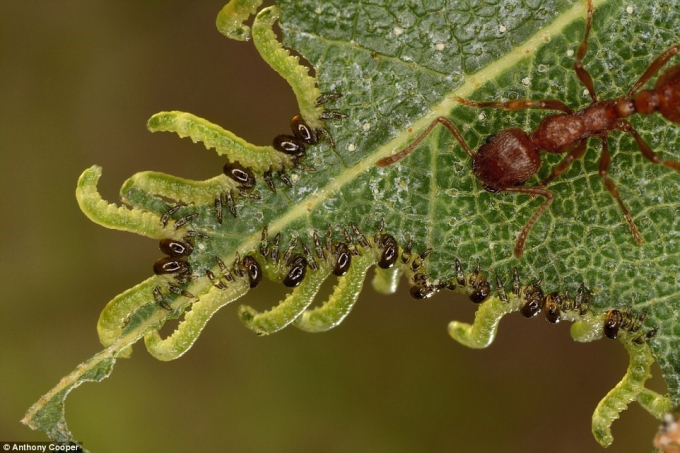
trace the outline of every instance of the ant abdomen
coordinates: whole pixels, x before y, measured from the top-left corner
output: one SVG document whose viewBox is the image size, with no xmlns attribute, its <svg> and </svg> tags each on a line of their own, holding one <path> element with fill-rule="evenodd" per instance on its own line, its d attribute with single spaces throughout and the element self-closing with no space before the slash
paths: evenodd
<svg viewBox="0 0 680 453">
<path fill-rule="evenodd" d="M 657 110 L 667 119 L 675 123 L 680 124 L 680 63 L 670 68 L 659 77 L 655 85 L 655 93 L 658 100 Z"/>
<path fill-rule="evenodd" d="M 536 174 L 542 162 L 535 146 L 523 130 L 516 128 L 511 128 L 499 132 L 489 141 L 481 146 L 477 152 L 472 156 L 472 169 L 475 176 L 483 182 L 487 190 L 502 189 L 520 185 Z"/>
</svg>

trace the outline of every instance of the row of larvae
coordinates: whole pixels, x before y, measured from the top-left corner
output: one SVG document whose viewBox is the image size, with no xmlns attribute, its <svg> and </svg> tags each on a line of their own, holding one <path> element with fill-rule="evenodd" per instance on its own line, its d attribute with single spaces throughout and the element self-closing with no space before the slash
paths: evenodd
<svg viewBox="0 0 680 453">
<path fill-rule="evenodd" d="M 519 311 L 525 318 L 531 318 L 543 312 L 546 320 L 551 323 L 559 323 L 563 318 L 563 313 L 569 313 L 580 317 L 588 313 L 591 304 L 592 294 L 582 283 L 573 299 L 568 293 L 562 294 L 554 292 L 545 295 L 538 281 L 522 287 L 518 271 L 515 267 L 513 274 L 512 293 L 523 301 Z M 480 271 L 479 267 L 467 277 L 464 273 L 460 261 L 456 259 L 456 277 L 446 282 L 440 283 L 436 287 L 456 290 L 456 285 L 464 286 L 471 301 L 478 303 L 485 302 L 491 294 L 491 288 L 485 276 Z M 610 339 L 616 339 L 622 331 L 632 334 L 639 332 L 647 315 L 647 311 L 642 311 L 637 317 L 629 310 L 611 309 L 605 314 L 603 328 L 603 335 Z M 658 328 L 653 328 L 634 337 L 633 341 L 638 344 L 642 344 L 656 335 Z M 496 276 L 496 291 L 500 301 L 507 302 L 508 298 L 500 277 Z"/>
</svg>

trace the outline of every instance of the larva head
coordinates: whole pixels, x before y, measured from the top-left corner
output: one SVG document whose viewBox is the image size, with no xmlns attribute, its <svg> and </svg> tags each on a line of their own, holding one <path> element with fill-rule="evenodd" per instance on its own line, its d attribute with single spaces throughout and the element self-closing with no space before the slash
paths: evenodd
<svg viewBox="0 0 680 453">
<path fill-rule="evenodd" d="M 307 262 L 305 258 L 301 256 L 297 255 L 292 258 L 289 263 L 289 270 L 286 276 L 283 281 L 284 285 L 288 287 L 297 287 L 301 283 L 304 278 L 306 274 Z"/>
<path fill-rule="evenodd" d="M 313 145 L 317 144 L 319 140 L 317 131 L 309 127 L 306 122 L 302 119 L 301 115 L 295 115 L 291 121 L 291 129 L 295 137 L 299 140 L 308 145 Z"/>
<path fill-rule="evenodd" d="M 545 316 L 547 321 L 551 323 L 557 323 L 560 321 L 562 301 L 559 295 L 555 291 L 546 297 L 545 302 Z"/>
<path fill-rule="evenodd" d="M 287 135 L 279 135 L 274 138 L 273 142 L 273 146 L 276 150 L 284 153 L 290 156 L 295 159 L 301 158 L 305 155 L 306 151 L 304 143 L 295 137 Z"/>
<path fill-rule="evenodd" d="M 399 253 L 399 249 L 398 245 L 396 241 L 392 236 L 388 235 L 383 235 L 381 239 L 381 243 L 382 251 L 380 259 L 378 262 L 378 266 L 383 269 L 387 269 L 392 267 L 395 263 L 398 257 Z"/>
<path fill-rule="evenodd" d="M 167 238 L 163 239 L 159 242 L 159 247 L 162 252 L 167 255 L 172 257 L 189 256 L 193 251 L 193 247 L 188 243 L 172 239 Z"/>
<path fill-rule="evenodd" d="M 238 183 L 241 188 L 248 189 L 254 187 L 256 180 L 252 171 L 249 169 L 243 166 L 237 161 L 233 162 L 227 162 L 224 166 L 223 170 L 225 175 Z"/>
<path fill-rule="evenodd" d="M 438 290 L 437 286 L 427 285 L 413 285 L 409 291 L 412 298 L 419 300 L 426 299 L 432 297 Z"/>
<path fill-rule="evenodd" d="M 470 276 L 468 280 L 468 285 L 472 290 L 469 294 L 469 299 L 474 303 L 481 303 L 485 301 L 490 296 L 491 292 L 491 288 L 484 274 L 480 273 L 479 265 L 476 270 Z"/>
<path fill-rule="evenodd" d="M 473 287 L 473 291 L 469 294 L 469 298 L 472 302 L 477 304 L 482 303 L 487 300 L 491 293 L 491 289 L 490 285 L 486 279 L 482 277 L 481 279 L 477 281 Z"/>
<path fill-rule="evenodd" d="M 258 262 L 251 256 L 247 256 L 243 258 L 242 264 L 245 269 L 249 280 L 250 288 L 255 288 L 260 282 L 262 278 L 262 271 L 260 266 Z"/>
<path fill-rule="evenodd" d="M 345 275 L 348 271 L 350 267 L 351 263 L 351 254 L 346 244 L 341 242 L 337 247 L 335 251 L 335 255 L 336 259 L 333 271 L 334 275 L 339 276 Z"/>
<path fill-rule="evenodd" d="M 520 311 L 525 318 L 530 318 L 538 314 L 544 306 L 545 301 L 542 290 L 538 285 L 533 284 L 526 287 L 522 294 L 522 297 L 525 302 Z"/>
<path fill-rule="evenodd" d="M 189 268 L 188 263 L 184 261 L 174 257 L 166 257 L 158 259 L 155 263 L 153 267 L 154 273 L 158 275 L 165 274 L 174 274 L 172 273 L 182 274 L 188 272 Z"/>
<path fill-rule="evenodd" d="M 607 338 L 612 339 L 616 339 L 618 335 L 623 319 L 622 313 L 618 310 L 609 310 L 605 316 L 604 327 L 604 334 Z"/>
</svg>

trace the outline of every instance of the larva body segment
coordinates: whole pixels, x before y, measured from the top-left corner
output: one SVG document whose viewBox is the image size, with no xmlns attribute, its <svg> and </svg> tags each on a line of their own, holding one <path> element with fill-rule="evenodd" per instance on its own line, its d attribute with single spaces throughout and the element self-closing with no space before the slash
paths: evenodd
<svg viewBox="0 0 680 453">
<path fill-rule="evenodd" d="M 652 376 L 650 369 L 654 361 L 651 351 L 647 343 L 637 344 L 633 340 L 633 336 L 629 335 L 621 341 L 629 354 L 629 365 L 623 379 L 602 399 L 593 413 L 592 422 L 592 431 L 597 442 L 604 447 L 611 445 L 613 438 L 611 431 L 611 425 L 627 407 L 631 402 L 635 401 L 643 390 L 645 381 Z"/>
<path fill-rule="evenodd" d="M 323 272 L 319 270 L 313 272 L 309 272 L 298 286 L 282 301 L 270 310 L 261 313 L 248 306 L 243 306 L 239 307 L 239 317 L 245 325 L 259 335 L 268 335 L 284 328 L 292 322 L 312 303 L 324 280 L 329 275 L 329 271 Z"/>
<path fill-rule="evenodd" d="M 219 175 L 213 178 L 202 181 L 189 180 L 159 172 L 147 171 L 137 173 L 125 181 L 121 189 L 121 198 L 126 202 L 135 203 L 127 195 L 131 189 L 138 189 L 150 194 L 167 198 L 182 203 L 193 203 L 198 205 L 212 202 L 216 194 L 229 192 L 238 188 L 238 184 L 224 175 Z"/>
<path fill-rule="evenodd" d="M 372 286 L 374 290 L 382 294 L 387 295 L 395 293 L 400 279 L 403 273 L 399 266 L 388 269 L 382 269 L 378 267 L 375 268 L 375 274 L 372 282 Z"/>
<path fill-rule="evenodd" d="M 185 313 L 177 328 L 171 335 L 164 339 L 160 335 L 159 330 L 153 330 L 146 334 L 144 338 L 145 344 L 150 354 L 159 360 L 166 361 L 173 360 L 184 354 L 193 344 L 211 317 L 222 307 L 238 299 L 247 293 L 249 286 L 247 279 L 241 279 L 223 289 L 214 286 L 209 288 L 205 294 L 196 302 L 192 304 L 190 310 Z"/>
<path fill-rule="evenodd" d="M 323 332 L 339 325 L 349 313 L 356 302 L 362 289 L 367 272 L 376 262 L 375 256 L 371 254 L 366 254 L 354 258 L 348 271 L 345 275 L 338 277 L 338 281 L 329 299 L 317 308 L 305 311 L 294 321 L 293 325 L 308 332 Z"/>
<path fill-rule="evenodd" d="M 452 338 L 462 344 L 468 347 L 478 349 L 487 347 L 492 343 L 495 338 L 500 321 L 503 316 L 510 313 L 518 311 L 523 303 L 521 299 L 514 297 L 507 302 L 501 301 L 498 297 L 493 297 L 481 304 L 475 314 L 475 321 L 471 324 L 455 321 L 449 322 L 448 331 Z"/>
</svg>

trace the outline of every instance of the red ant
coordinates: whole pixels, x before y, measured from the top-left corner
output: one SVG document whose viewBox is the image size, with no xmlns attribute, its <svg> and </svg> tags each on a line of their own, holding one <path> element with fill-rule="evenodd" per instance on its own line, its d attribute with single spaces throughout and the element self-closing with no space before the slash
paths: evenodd
<svg viewBox="0 0 680 453">
<path fill-rule="evenodd" d="M 564 113 L 549 116 L 543 119 L 536 129 L 529 134 L 517 128 L 509 128 L 489 137 L 476 153 L 472 153 L 455 126 L 445 117 L 437 118 L 406 148 L 396 154 L 378 161 L 377 166 L 382 167 L 395 163 L 410 153 L 432 130 L 437 124 L 443 124 L 452 134 L 472 160 L 472 171 L 488 192 L 518 192 L 534 196 L 541 195 L 546 199 L 529 220 L 519 235 L 514 250 L 515 257 L 520 258 L 531 227 L 552 202 L 553 192 L 542 187 L 566 171 L 573 161 L 584 155 L 589 137 L 596 136 L 602 141 L 602 151 L 599 163 L 599 174 L 608 190 L 620 207 L 634 237 L 638 244 L 644 242 L 608 173 L 611 158 L 607 142 L 609 132 L 616 130 L 631 134 L 642 154 L 649 161 L 680 171 L 680 162 L 660 159 L 625 118 L 635 113 L 650 114 L 657 110 L 670 121 L 680 125 L 680 64 L 673 65 L 659 77 L 653 89 L 638 90 L 674 56 L 680 52 L 680 44 L 675 44 L 659 55 L 649 66 L 625 97 L 598 101 L 592 78 L 581 62 L 587 51 L 587 41 L 591 27 L 593 11 L 592 1 L 588 0 L 585 36 L 578 49 L 574 66 L 577 76 L 587 89 L 592 100 L 590 105 L 576 112 L 559 100 L 519 100 L 504 102 L 481 102 L 458 98 L 459 102 L 467 106 L 501 108 L 509 110 L 535 109 L 556 110 Z M 524 183 L 538 172 L 541 162 L 539 152 L 568 153 L 547 178 L 534 187 L 522 187 Z"/>
</svg>

